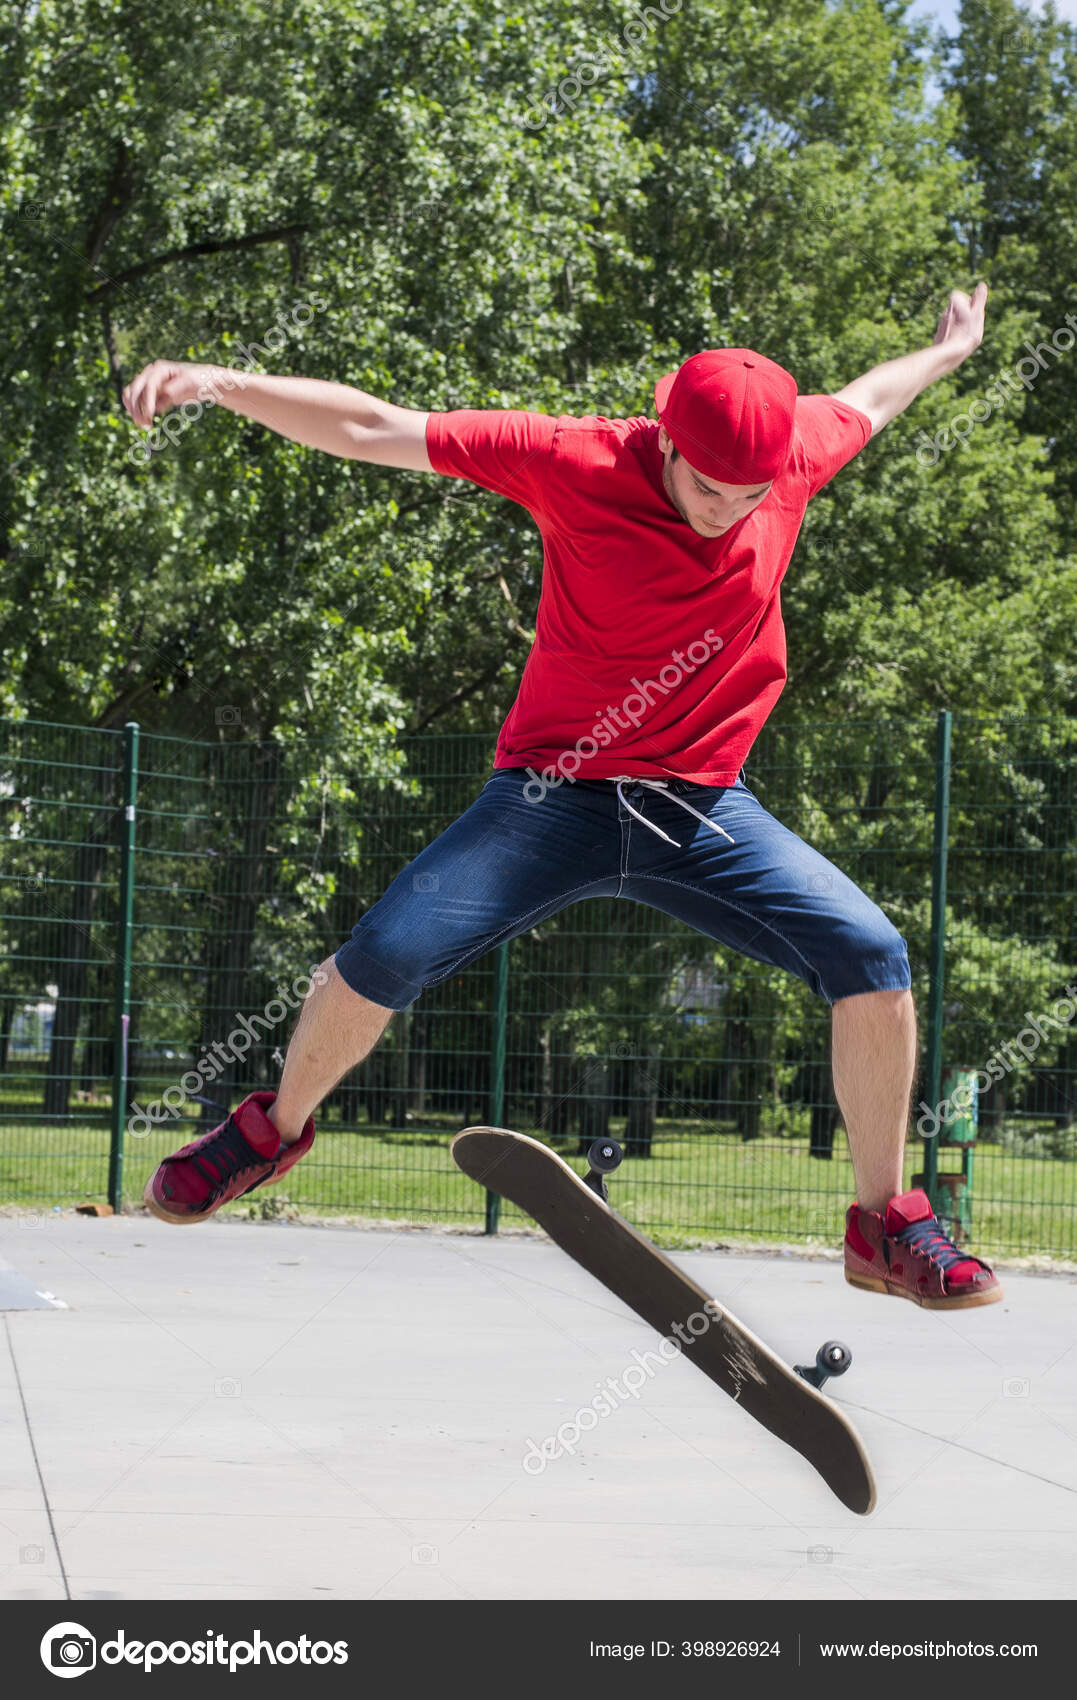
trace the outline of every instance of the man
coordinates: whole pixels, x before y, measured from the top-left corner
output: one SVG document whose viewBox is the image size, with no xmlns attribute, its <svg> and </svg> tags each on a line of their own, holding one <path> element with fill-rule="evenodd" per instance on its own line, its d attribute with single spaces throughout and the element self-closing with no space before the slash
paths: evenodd
<svg viewBox="0 0 1077 1700">
<path fill-rule="evenodd" d="M 210 390 L 225 407 L 316 449 L 381 465 L 467 479 L 525 505 L 541 529 L 546 557 L 535 639 L 516 700 L 501 730 L 493 774 L 472 806 L 402 872 L 329 960 L 302 1007 L 277 1092 L 252 1093 L 222 1125 L 164 1160 L 146 1187 L 146 1204 L 166 1222 L 201 1221 L 226 1202 L 281 1176 L 312 1147 L 317 1105 L 372 1049 L 393 1014 L 491 949 L 585 896 L 614 895 L 656 906 L 729 947 L 798 975 L 832 1006 L 833 1077 L 854 1164 L 858 1199 L 846 1213 L 845 1275 L 854 1285 L 944 1310 L 986 1304 L 1003 1296 L 992 1270 L 945 1238 L 923 1191 L 902 1192 L 902 1158 L 916 1062 L 916 1027 L 906 943 L 875 904 L 842 873 L 768 814 L 743 782 L 743 761 L 786 681 L 779 590 L 809 499 L 929 384 L 955 369 L 982 341 L 986 285 L 954 292 L 932 345 L 876 367 L 834 395 L 799 396 L 791 374 L 751 349 L 712 349 L 694 356 L 655 388 L 659 420 L 551 417 L 520 410 L 410 411 L 333 382 L 236 374 L 221 369 L 153 362 L 124 391 L 125 406 L 137 426 Z"/>
</svg>

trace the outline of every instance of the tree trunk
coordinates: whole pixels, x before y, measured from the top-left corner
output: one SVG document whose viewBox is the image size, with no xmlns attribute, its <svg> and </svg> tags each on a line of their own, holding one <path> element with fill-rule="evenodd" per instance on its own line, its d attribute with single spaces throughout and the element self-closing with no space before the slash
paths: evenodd
<svg viewBox="0 0 1077 1700">
<path fill-rule="evenodd" d="M 113 971 L 110 965 L 100 963 L 95 966 L 92 976 L 92 993 L 82 1048 L 81 1073 L 81 1087 L 85 1093 L 98 1094 L 110 1084 L 113 1070 L 112 1007 Z"/>
<path fill-rule="evenodd" d="M 390 1112 L 389 1075 L 392 1053 L 385 1044 L 380 1044 L 361 1065 L 358 1080 L 358 1095 L 366 1104 L 368 1119 L 371 1124 L 382 1126 L 388 1122 Z"/>
<path fill-rule="evenodd" d="M 412 1016 L 409 1074 L 409 1106 L 413 1116 L 420 1117 L 426 1114 L 427 1060 L 428 1054 L 428 1015 L 426 1011 L 419 1010 Z"/>
<path fill-rule="evenodd" d="M 89 1008 L 85 1021 L 81 1020 L 75 1043 L 74 1073 L 78 1080 L 80 1102 L 84 1101 L 93 1090 L 92 1067 L 92 1054 L 95 1036 L 95 1014 L 98 1021 L 103 1020 L 103 1006 L 97 1002 L 100 982 L 99 964 L 95 964 L 89 976 L 90 982 L 87 993 Z"/>
<path fill-rule="evenodd" d="M 426 1115 L 426 1058 L 430 1052 L 430 1021 L 424 1010 L 418 1010 L 411 1021 L 411 1088 L 409 1098 L 412 1115 Z"/>
<path fill-rule="evenodd" d="M 410 1007 L 399 1013 L 395 1023 L 391 1073 L 392 1082 L 391 1101 L 391 1125 L 395 1128 L 406 1128 L 409 1121 L 409 1064 L 412 1016 Z"/>
<path fill-rule="evenodd" d="M 545 1023 L 540 1026 L 538 1037 L 539 1065 L 539 1094 L 535 1109 L 535 1123 L 541 1127 L 547 1127 L 552 1100 L 553 1088 L 551 1053 L 551 1037 L 549 1024 Z"/>
<path fill-rule="evenodd" d="M 990 1088 L 979 1101 L 978 1110 L 978 1134 L 981 1139 L 998 1139 L 1007 1114 L 1007 1080 L 992 1083 Z"/>
<path fill-rule="evenodd" d="M 748 1142 L 759 1138 L 761 1131 L 761 1102 L 758 1097 L 749 1096 L 741 1106 L 740 1129 L 742 1142 Z M 750 1095 L 753 1089 L 751 1083 L 753 1071 L 746 1071 L 749 1083 L 747 1090 Z"/>
<path fill-rule="evenodd" d="M 605 1059 L 591 1058 L 584 1070 L 579 1090 L 579 1154 L 584 1155 L 594 1140 L 608 1137 L 610 1108 L 609 1097 L 609 1069 Z"/>
<path fill-rule="evenodd" d="M 1077 1104 L 1074 1097 L 1073 1047 L 1067 1044 L 1062 1046 L 1052 1068 L 1042 1071 L 1046 1093 L 1046 1107 L 1056 1129 L 1063 1130 L 1077 1119 Z"/>
<path fill-rule="evenodd" d="M 648 1055 L 634 1060 L 631 1073 L 631 1085 L 624 1141 L 625 1154 L 634 1157 L 650 1157 L 656 1127 L 658 1092 L 658 1058 Z"/>
<path fill-rule="evenodd" d="M 735 1113 L 737 1126 L 744 1143 L 759 1138 L 761 1125 L 761 1101 L 755 1051 L 753 1029 L 747 1021 L 739 1020 L 730 1023 L 730 1054 L 737 1062 L 732 1076 L 735 1083 Z"/>
<path fill-rule="evenodd" d="M 810 1108 L 810 1138 L 809 1153 L 811 1157 L 827 1160 L 832 1159 L 834 1136 L 838 1118 L 832 1107 L 813 1103 Z"/>
<path fill-rule="evenodd" d="M 832 1160 L 834 1137 L 840 1116 L 833 1099 L 829 1063 L 812 1063 L 806 1066 L 806 1088 L 810 1117 L 810 1133 L 809 1156 L 823 1160 Z"/>
<path fill-rule="evenodd" d="M 554 1028 L 551 1047 L 551 1089 L 546 1114 L 542 1124 L 549 1138 L 555 1140 L 568 1139 L 576 1116 L 576 1102 L 571 1091 L 572 1075 L 575 1065 L 575 1058 L 570 1048 L 571 1041 L 565 1035 Z"/>
<path fill-rule="evenodd" d="M 358 1082 L 350 1082 L 337 1087 L 326 1101 L 326 1111 L 330 1105 L 339 1110 L 341 1126 L 354 1128 L 358 1124 L 360 1107 L 363 1095 Z"/>
<path fill-rule="evenodd" d="M 254 1084 L 272 1080 L 267 1058 L 285 1041 L 284 1023 L 278 1027 L 254 1007 L 249 969 L 258 909 L 266 891 L 267 841 L 278 794 L 280 750 L 272 744 L 223 747 L 218 753 L 223 759 L 213 777 L 226 788 L 226 799 L 235 794 L 234 779 L 242 777 L 246 813 L 239 822 L 223 819 L 218 830 L 225 845 L 238 841 L 238 847 L 220 855 L 215 892 L 207 902 L 209 922 L 204 944 L 205 988 L 199 1045 L 219 1071 L 204 1094 L 229 1104 L 246 1095 Z M 202 1105 L 202 1119 L 218 1120 L 217 1113 Z M 215 1057 L 210 1047 L 218 1041 L 228 1057 Z M 246 758 L 247 772 L 236 774 L 241 750 Z M 242 1028 L 236 1015 L 249 1017 L 253 1033 Z"/>
</svg>

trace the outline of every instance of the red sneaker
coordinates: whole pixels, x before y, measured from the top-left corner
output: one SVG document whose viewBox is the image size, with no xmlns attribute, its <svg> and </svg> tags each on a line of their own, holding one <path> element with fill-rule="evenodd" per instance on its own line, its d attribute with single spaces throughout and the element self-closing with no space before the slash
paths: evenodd
<svg viewBox="0 0 1077 1700">
<path fill-rule="evenodd" d="M 155 1215 L 166 1222 L 182 1224 L 204 1220 L 223 1205 L 284 1174 L 311 1148 L 314 1138 L 314 1118 L 308 1119 L 300 1139 L 285 1146 L 266 1112 L 277 1096 L 270 1090 L 250 1094 L 220 1126 L 165 1158 L 147 1183 L 143 1201 Z"/>
<path fill-rule="evenodd" d="M 1003 1289 L 987 1264 L 960 1251 L 944 1233 L 933 1212 L 927 1194 L 918 1189 L 893 1197 L 884 1214 L 863 1209 L 854 1203 L 847 1212 L 844 1251 L 846 1281 L 859 1288 L 908 1298 L 926 1308 L 959 1309 L 991 1303 L 1003 1298 Z"/>
</svg>

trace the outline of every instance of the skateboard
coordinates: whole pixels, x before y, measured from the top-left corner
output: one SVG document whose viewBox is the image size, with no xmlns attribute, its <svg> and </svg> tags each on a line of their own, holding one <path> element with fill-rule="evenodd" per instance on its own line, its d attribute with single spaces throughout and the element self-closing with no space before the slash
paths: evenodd
<svg viewBox="0 0 1077 1700">
<path fill-rule="evenodd" d="M 818 1349 L 814 1365 L 790 1367 L 741 1322 L 610 1207 L 605 1177 L 619 1166 L 623 1153 L 614 1139 L 595 1140 L 589 1151 L 587 1176 L 579 1176 L 556 1152 L 530 1137 L 505 1129 L 480 1126 L 463 1130 L 451 1140 L 452 1158 L 465 1174 L 528 1213 L 564 1251 L 661 1334 L 679 1341 L 683 1354 L 765 1428 L 800 1453 L 851 1511 L 865 1515 L 875 1507 L 876 1493 L 872 1469 L 858 1434 L 841 1409 L 820 1391 L 826 1380 L 848 1370 L 852 1354 L 841 1341 L 828 1341 Z"/>
</svg>

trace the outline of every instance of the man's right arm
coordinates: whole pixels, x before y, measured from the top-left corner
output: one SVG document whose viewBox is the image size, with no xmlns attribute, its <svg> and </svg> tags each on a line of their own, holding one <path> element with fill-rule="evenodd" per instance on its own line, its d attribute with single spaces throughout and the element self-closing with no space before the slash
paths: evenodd
<svg viewBox="0 0 1077 1700">
<path fill-rule="evenodd" d="M 427 412 L 405 408 L 380 400 L 348 385 L 310 378 L 244 373 L 228 367 L 157 361 L 144 368 L 123 391 L 123 402 L 134 423 L 149 430 L 156 415 L 191 401 L 214 403 L 249 418 L 290 439 L 335 455 L 406 470 L 433 472 L 426 445 Z"/>
</svg>

